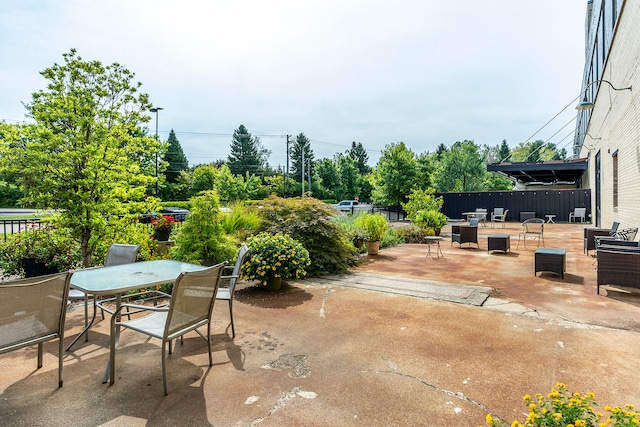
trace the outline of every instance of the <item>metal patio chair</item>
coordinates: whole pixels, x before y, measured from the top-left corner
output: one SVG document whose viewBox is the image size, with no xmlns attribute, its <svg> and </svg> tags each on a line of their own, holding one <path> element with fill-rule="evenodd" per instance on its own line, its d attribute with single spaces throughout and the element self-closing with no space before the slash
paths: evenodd
<svg viewBox="0 0 640 427">
<path fill-rule="evenodd" d="M 517 247 L 518 249 L 521 237 L 524 242 L 525 249 L 527 236 L 531 235 L 535 239 L 537 239 L 539 248 L 541 240 L 544 248 L 544 226 L 545 220 L 540 218 L 531 218 L 526 220 L 522 223 L 523 229 L 519 234 Z"/>
<path fill-rule="evenodd" d="M 227 263 L 225 262 L 199 271 L 181 273 L 174 285 L 170 302 L 168 306 L 146 306 L 131 304 L 122 304 L 119 309 L 115 311 L 111 319 L 110 342 L 110 384 L 115 383 L 115 356 L 118 333 L 118 328 L 128 328 L 162 341 L 162 366 L 164 394 L 168 395 L 166 376 L 166 347 L 169 343 L 169 353 L 172 353 L 172 340 L 177 338 L 191 331 L 196 331 L 202 338 L 206 340 L 209 357 L 209 366 L 213 365 L 211 346 L 211 316 L 219 285 L 222 272 Z M 121 310 L 128 307 L 132 309 L 131 314 L 150 312 L 148 315 L 125 321 L 120 320 Z M 199 332 L 197 328 L 206 326 L 207 330 L 206 336 Z"/>
<path fill-rule="evenodd" d="M 58 353 L 59 362 L 58 371 L 59 388 L 63 386 L 64 327 L 71 272 L 55 274 L 11 281 L 0 284 L 0 354 L 37 344 L 38 350 L 37 369 L 41 368 L 43 364 L 43 343 L 57 338 L 59 340 Z"/>
</svg>

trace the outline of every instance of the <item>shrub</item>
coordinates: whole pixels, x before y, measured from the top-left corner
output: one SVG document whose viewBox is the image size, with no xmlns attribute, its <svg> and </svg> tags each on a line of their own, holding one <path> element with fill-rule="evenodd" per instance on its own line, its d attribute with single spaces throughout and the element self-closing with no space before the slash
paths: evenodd
<svg viewBox="0 0 640 427">
<path fill-rule="evenodd" d="M 494 418 L 491 414 L 487 414 L 486 419 L 487 425 L 493 427 L 499 426 L 524 427 L 570 427 L 613 426 L 628 427 L 640 425 L 640 414 L 633 410 L 633 405 L 627 405 L 623 408 L 605 406 L 605 410 L 611 414 L 605 418 L 605 414 L 595 411 L 594 407 L 597 406 L 594 393 L 589 392 L 584 394 L 570 392 L 563 383 L 556 383 L 556 387 L 546 397 L 541 394 L 536 394 L 534 398 L 526 394 L 523 399 L 529 410 L 527 417 L 523 423 L 516 420 L 509 424 L 500 419 Z"/>
<path fill-rule="evenodd" d="M 416 212 L 412 218 L 412 222 L 417 225 L 430 235 L 433 235 L 436 230 L 439 230 L 446 225 L 447 221 L 447 217 L 442 213 L 438 211 L 434 210 L 422 210 L 417 212 Z"/>
<path fill-rule="evenodd" d="M 247 237 L 255 232 L 258 228 L 260 224 L 260 218 L 253 207 L 250 207 L 246 204 L 242 202 L 237 202 L 229 206 L 230 212 L 222 212 L 221 219 L 221 225 L 225 234 L 232 236 L 236 239 L 238 243 L 245 241 Z"/>
<path fill-rule="evenodd" d="M 403 208 L 407 213 L 409 219 L 413 220 L 417 212 L 422 211 L 430 211 L 428 210 L 440 211 L 443 205 L 443 196 L 435 197 L 434 195 L 435 191 L 432 187 L 426 190 L 420 189 L 412 190 L 411 194 L 408 197 L 408 202 L 402 204 Z"/>
<path fill-rule="evenodd" d="M 386 217 L 382 214 L 373 214 L 364 212 L 360 214 L 355 221 L 355 225 L 359 228 L 365 231 L 367 241 L 380 241 L 389 227 Z"/>
<path fill-rule="evenodd" d="M 355 265 L 358 261 L 356 250 L 348 240 L 345 231 L 338 226 L 334 219 L 336 212 L 333 208 L 311 197 L 285 199 L 277 196 L 271 196 L 263 201 L 262 207 L 256 210 L 263 221 L 259 229 L 274 234 L 281 232 L 287 234 L 300 242 L 309 251 L 311 263 L 307 270 L 308 275 L 336 274 L 341 273 L 347 270 L 349 266 Z"/>
<path fill-rule="evenodd" d="M 216 191 L 208 190 L 191 199 L 191 213 L 178 229 L 175 239 L 176 245 L 171 251 L 172 257 L 182 261 L 205 265 L 211 265 L 234 258 L 236 251 L 232 240 L 224 234 L 221 223 L 221 214 L 219 208 L 219 199 Z"/>
<path fill-rule="evenodd" d="M 50 224 L 43 224 L 39 225 L 29 225 L 27 229 L 19 233 L 6 236 L 6 242 L 0 242 L 0 266 L 3 276 L 24 276 L 24 268 L 23 259 L 28 258 L 36 259 L 50 269 L 58 271 L 64 271 L 81 267 L 82 261 L 79 243 L 72 237 L 68 229 L 54 226 Z"/>
<path fill-rule="evenodd" d="M 243 274 L 246 278 L 251 279 L 259 280 L 264 283 L 270 277 L 278 277 L 284 279 L 298 279 L 306 275 L 306 267 L 310 265 L 309 253 L 298 241 L 282 233 L 273 234 L 263 232 L 249 238 L 246 243 L 250 250 L 244 263 L 242 269 Z"/>
<path fill-rule="evenodd" d="M 380 247 L 390 247 L 399 245 L 405 242 L 405 239 L 403 233 L 393 228 L 388 228 L 384 235 L 382 237 L 380 243 Z"/>
</svg>

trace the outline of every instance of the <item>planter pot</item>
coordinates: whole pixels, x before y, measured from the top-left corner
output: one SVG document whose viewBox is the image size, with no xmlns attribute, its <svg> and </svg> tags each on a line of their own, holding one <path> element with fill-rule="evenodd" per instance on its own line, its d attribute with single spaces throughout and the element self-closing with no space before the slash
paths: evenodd
<svg viewBox="0 0 640 427">
<path fill-rule="evenodd" d="M 438 229 L 434 229 L 435 236 L 440 236 L 441 230 L 439 227 Z"/>
<path fill-rule="evenodd" d="M 160 230 L 156 229 L 154 233 L 154 236 L 157 241 L 168 241 L 171 233 L 171 230 Z"/>
<path fill-rule="evenodd" d="M 281 289 L 282 282 L 282 278 L 278 277 L 270 277 L 266 280 L 265 284 L 265 288 L 271 291 L 276 291 Z"/>
<path fill-rule="evenodd" d="M 45 263 L 38 259 L 34 258 L 23 258 L 23 264 L 26 278 L 35 277 L 50 274 L 57 273 L 57 270 L 53 268 L 47 267 Z"/>
<path fill-rule="evenodd" d="M 370 255 L 376 255 L 379 253 L 380 241 L 367 241 L 366 244 L 367 253 Z"/>
<path fill-rule="evenodd" d="M 360 248 L 364 245 L 364 240 L 361 238 L 356 238 L 352 240 L 355 247 L 359 249 Z"/>
</svg>

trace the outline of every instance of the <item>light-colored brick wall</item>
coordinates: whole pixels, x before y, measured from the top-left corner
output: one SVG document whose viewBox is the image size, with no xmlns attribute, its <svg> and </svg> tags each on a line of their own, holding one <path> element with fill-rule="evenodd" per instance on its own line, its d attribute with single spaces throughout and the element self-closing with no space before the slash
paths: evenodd
<svg viewBox="0 0 640 427">
<path fill-rule="evenodd" d="M 640 227 L 640 32 L 637 25 L 640 20 L 640 1 L 631 1 L 627 0 L 624 4 L 604 72 L 602 78 L 609 81 L 617 88 L 633 86 L 632 90 L 615 91 L 607 83 L 601 83 L 580 157 L 590 156 L 588 178 L 589 186 L 592 190 L 592 213 L 596 210 L 595 202 L 596 180 L 595 161 L 596 153 L 601 152 L 601 226 L 608 227 L 614 221 L 619 221 L 622 227 Z M 612 154 L 618 150 L 618 208 L 613 207 L 613 165 Z"/>
</svg>

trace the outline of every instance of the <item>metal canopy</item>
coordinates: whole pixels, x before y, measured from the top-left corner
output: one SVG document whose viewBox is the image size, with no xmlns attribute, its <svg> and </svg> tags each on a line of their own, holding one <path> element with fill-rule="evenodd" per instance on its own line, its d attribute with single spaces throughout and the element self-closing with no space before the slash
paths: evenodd
<svg viewBox="0 0 640 427">
<path fill-rule="evenodd" d="M 573 183 L 579 180 L 582 175 L 588 168 L 587 157 L 582 159 L 535 162 L 497 163 L 487 165 L 487 171 L 492 172 L 500 172 L 525 183 Z"/>
</svg>

